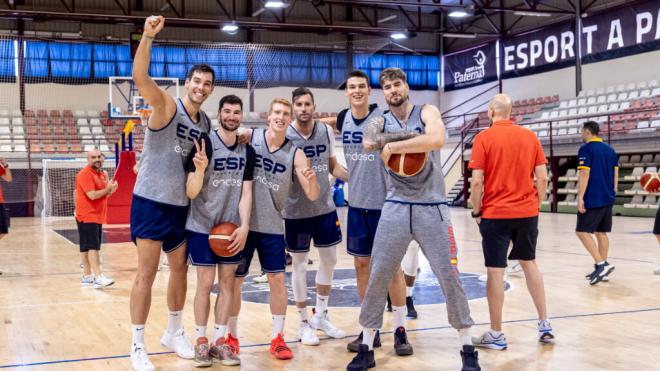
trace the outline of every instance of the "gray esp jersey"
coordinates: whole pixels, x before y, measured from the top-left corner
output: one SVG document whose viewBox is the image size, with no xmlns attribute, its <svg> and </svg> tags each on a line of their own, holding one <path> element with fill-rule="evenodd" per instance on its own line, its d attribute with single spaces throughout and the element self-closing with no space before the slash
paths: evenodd
<svg viewBox="0 0 660 371">
<path fill-rule="evenodd" d="M 311 136 L 306 140 L 293 126 L 289 126 L 286 134 L 287 138 L 293 142 L 293 144 L 300 148 L 311 162 L 312 168 L 316 173 L 316 177 L 320 188 L 319 198 L 315 201 L 310 201 L 305 194 L 299 182 L 294 182 L 284 210 L 284 218 L 289 219 L 296 219 L 307 218 L 327 214 L 335 210 L 329 179 L 330 140 L 328 135 L 335 135 L 329 132 L 327 126 L 321 122 L 315 122 Z"/>
<path fill-rule="evenodd" d="M 209 133 L 210 129 L 210 121 L 204 112 L 199 110 L 199 123 L 193 122 L 180 99 L 176 99 L 176 111 L 174 116 L 166 126 L 159 130 L 145 129 L 144 148 L 141 156 L 137 178 L 133 193 L 138 196 L 164 204 L 179 206 L 187 206 L 189 202 L 186 192 L 186 175 L 184 167 L 188 154 L 194 146 L 193 139 L 199 139 L 202 132 Z"/>
<path fill-rule="evenodd" d="M 446 202 L 444 178 L 442 171 L 440 149 L 429 152 L 427 161 L 423 168 L 417 175 L 409 177 L 401 177 L 388 170 L 387 185 L 388 193 L 385 201 L 392 202 L 398 202 L 412 204 L 438 204 Z M 414 131 L 421 134 L 425 134 L 425 125 L 422 120 L 421 113 L 423 106 L 414 106 L 406 124 L 402 123 L 391 111 L 386 111 L 383 116 L 385 120 L 384 123 L 384 132 Z"/>
<path fill-rule="evenodd" d="M 349 206 L 358 208 L 378 210 L 382 209 L 386 194 L 386 171 L 378 151 L 366 152 L 362 144 L 367 125 L 372 118 L 380 116 L 382 112 L 379 108 L 375 108 L 361 123 L 357 124 L 350 111 L 347 112 L 341 125 L 344 154 L 348 169 L 349 177 Z"/>
<path fill-rule="evenodd" d="M 256 157 L 254 172 L 253 202 L 250 225 L 250 231 L 272 234 L 284 234 L 283 213 L 293 183 L 295 154 L 298 149 L 290 140 L 286 139 L 282 146 L 273 152 L 270 151 L 266 142 L 265 129 L 253 129 L 251 143 L 255 151 Z"/>
<path fill-rule="evenodd" d="M 232 149 L 227 147 L 215 130 L 210 136 L 212 151 L 208 165 L 205 171 L 203 185 L 197 197 L 192 200 L 188 213 L 186 229 L 194 232 L 208 234 L 213 226 L 221 222 L 231 222 L 237 225 L 241 224 L 239 212 L 239 205 L 242 189 L 244 174 L 247 163 L 247 149 L 245 144 L 238 144 Z"/>
</svg>

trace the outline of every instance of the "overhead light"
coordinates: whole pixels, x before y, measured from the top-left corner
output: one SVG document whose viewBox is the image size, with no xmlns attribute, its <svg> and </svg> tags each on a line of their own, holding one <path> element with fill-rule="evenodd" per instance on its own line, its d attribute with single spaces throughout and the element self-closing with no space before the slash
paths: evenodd
<svg viewBox="0 0 660 371">
<path fill-rule="evenodd" d="M 544 17 L 549 17 L 553 15 L 552 13 L 537 12 L 531 11 L 515 11 L 514 13 L 515 15 L 524 16 Z"/>
<path fill-rule="evenodd" d="M 238 33 L 239 28 L 238 25 L 231 23 L 233 24 L 226 24 L 222 27 L 222 31 L 230 35 L 234 35 Z"/>
<path fill-rule="evenodd" d="M 393 20 L 397 18 L 397 15 L 391 15 L 377 20 L 377 23 L 384 23 Z"/>
<path fill-rule="evenodd" d="M 460 10 L 453 10 L 448 13 L 449 16 L 453 18 L 462 18 L 466 17 L 470 15 L 471 14 L 462 9 L 458 9 Z"/>
<path fill-rule="evenodd" d="M 406 39 L 407 37 L 407 35 L 405 33 L 401 32 L 395 32 L 390 35 L 391 38 L 395 40 L 399 40 Z"/>
<path fill-rule="evenodd" d="M 470 39 L 474 39 L 478 36 L 475 34 L 467 34 L 447 33 L 442 33 L 443 37 L 452 38 L 459 38 Z"/>
<path fill-rule="evenodd" d="M 277 8 L 284 8 L 289 6 L 290 5 L 282 1 L 275 1 L 269 0 L 263 5 L 267 8 L 272 8 L 270 9 Z"/>
<path fill-rule="evenodd" d="M 252 17 L 255 17 L 259 15 L 265 11 L 265 8 L 261 7 L 263 8 L 261 8 L 257 10 L 252 13 Z"/>
</svg>

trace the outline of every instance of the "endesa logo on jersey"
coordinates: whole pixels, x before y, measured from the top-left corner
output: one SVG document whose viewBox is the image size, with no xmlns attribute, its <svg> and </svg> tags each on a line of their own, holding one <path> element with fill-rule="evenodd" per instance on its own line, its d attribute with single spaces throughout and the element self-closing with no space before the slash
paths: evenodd
<svg viewBox="0 0 660 371">
<path fill-rule="evenodd" d="M 272 174 L 282 173 L 286 171 L 286 165 L 276 162 L 269 158 L 266 158 L 262 155 L 256 154 L 255 168 L 262 168 L 266 172 L 274 173 Z"/>
<path fill-rule="evenodd" d="M 363 132 L 357 131 L 358 132 L 344 131 L 342 135 L 342 140 L 343 144 L 362 144 L 364 135 Z"/>
<path fill-rule="evenodd" d="M 246 158 L 229 157 L 227 158 L 218 158 L 214 159 L 213 164 L 214 162 L 214 168 L 213 166 L 214 171 L 233 170 L 242 170 L 246 165 Z"/>
<path fill-rule="evenodd" d="M 307 158 L 320 157 L 320 155 L 326 152 L 327 150 L 327 146 L 322 144 L 318 144 L 320 145 L 310 146 L 306 146 L 302 148 L 302 149 L 305 154 Z"/>
</svg>

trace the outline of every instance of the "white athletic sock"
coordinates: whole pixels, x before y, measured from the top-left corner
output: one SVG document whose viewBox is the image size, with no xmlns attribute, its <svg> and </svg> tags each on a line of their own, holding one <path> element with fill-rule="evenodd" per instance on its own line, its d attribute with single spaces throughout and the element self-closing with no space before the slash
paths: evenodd
<svg viewBox="0 0 660 371">
<path fill-rule="evenodd" d="M 195 326 L 196 338 L 197 339 L 202 337 L 206 337 L 206 334 L 207 326 Z"/>
<path fill-rule="evenodd" d="M 460 329 L 458 330 L 459 338 L 461 345 L 473 345 L 470 330 L 470 328 L 463 328 L 465 329 Z"/>
<path fill-rule="evenodd" d="M 227 328 L 228 326 L 228 331 L 234 338 L 238 338 L 237 321 L 238 316 L 231 316 L 233 317 L 229 317 Z"/>
<path fill-rule="evenodd" d="M 307 308 L 306 307 L 304 308 L 297 308 L 297 310 L 300 316 L 301 321 L 307 321 L 309 320 Z"/>
<path fill-rule="evenodd" d="M 500 331 L 498 331 L 491 329 L 489 331 L 494 338 L 498 337 L 503 333 Z"/>
<path fill-rule="evenodd" d="M 316 313 L 321 315 L 325 314 L 324 313 L 327 309 L 329 296 L 322 296 L 317 294 L 316 299 Z"/>
<path fill-rule="evenodd" d="M 606 261 L 602 261 L 600 262 L 596 262 L 597 265 L 603 265 L 607 262 Z"/>
<path fill-rule="evenodd" d="M 409 288 L 407 285 L 406 290 L 406 295 L 407 297 L 411 297 L 412 295 L 412 291 L 413 293 L 414 286 L 410 286 Z"/>
<path fill-rule="evenodd" d="M 394 317 L 394 319 L 393 323 L 394 327 L 393 331 L 395 331 L 400 327 L 404 327 L 405 329 L 405 319 L 407 312 L 407 307 L 405 306 L 393 306 L 392 309 Z"/>
<path fill-rule="evenodd" d="M 144 344 L 144 337 L 145 325 L 143 324 L 137 325 L 133 324 L 135 325 L 132 325 L 132 342 L 134 345 L 137 344 Z"/>
<path fill-rule="evenodd" d="M 168 325 L 167 330 L 170 334 L 174 334 L 175 333 L 183 327 L 182 322 L 182 311 L 169 311 L 168 314 Z"/>
<path fill-rule="evenodd" d="M 363 337 L 362 344 L 366 344 L 368 346 L 369 350 L 373 350 L 373 344 L 375 337 L 376 333 L 378 329 L 363 328 Z"/>
<path fill-rule="evenodd" d="M 227 326 L 223 325 L 215 324 L 214 327 L 213 343 L 214 345 L 219 338 L 224 338 L 226 334 L 227 330 Z"/>
<path fill-rule="evenodd" d="M 278 334 L 283 333 L 285 321 L 285 315 L 273 315 L 272 318 L 272 339 L 277 338 Z"/>
</svg>

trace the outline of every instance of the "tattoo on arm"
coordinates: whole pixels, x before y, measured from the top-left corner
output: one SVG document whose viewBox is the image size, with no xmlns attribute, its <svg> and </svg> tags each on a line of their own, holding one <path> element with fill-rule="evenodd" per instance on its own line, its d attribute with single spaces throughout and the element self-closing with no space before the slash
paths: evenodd
<svg viewBox="0 0 660 371">
<path fill-rule="evenodd" d="M 390 133 L 384 133 L 384 119 L 381 115 L 380 117 L 375 117 L 368 122 L 366 130 L 366 141 L 370 142 L 372 150 L 381 150 L 387 143 L 405 140 L 411 138 L 418 136 L 419 134 L 415 132 L 406 131 Z"/>
</svg>

